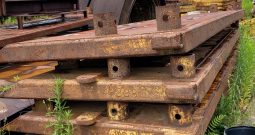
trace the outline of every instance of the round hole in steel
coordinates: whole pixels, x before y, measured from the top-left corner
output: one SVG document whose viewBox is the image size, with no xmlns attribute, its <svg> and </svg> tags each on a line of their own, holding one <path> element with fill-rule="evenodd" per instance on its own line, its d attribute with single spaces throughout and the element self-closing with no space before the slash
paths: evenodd
<svg viewBox="0 0 255 135">
<path fill-rule="evenodd" d="M 163 15 L 163 21 L 165 21 L 165 22 L 169 20 L 169 15 Z"/>
<path fill-rule="evenodd" d="M 117 111 L 114 107 L 112 110 L 111 108 L 111 112 L 112 116 L 116 116 L 117 115 Z"/>
<path fill-rule="evenodd" d="M 182 72 L 184 70 L 184 66 L 182 65 L 178 65 L 177 68 L 178 71 Z"/>
<path fill-rule="evenodd" d="M 180 120 L 181 119 L 181 115 L 179 114 L 175 114 L 175 118 L 176 120 Z"/>
<path fill-rule="evenodd" d="M 103 26 L 103 22 L 99 21 L 98 23 L 98 27 L 102 28 Z"/>
<path fill-rule="evenodd" d="M 113 66 L 112 70 L 115 72 L 116 72 L 120 69 L 116 66 Z"/>
</svg>

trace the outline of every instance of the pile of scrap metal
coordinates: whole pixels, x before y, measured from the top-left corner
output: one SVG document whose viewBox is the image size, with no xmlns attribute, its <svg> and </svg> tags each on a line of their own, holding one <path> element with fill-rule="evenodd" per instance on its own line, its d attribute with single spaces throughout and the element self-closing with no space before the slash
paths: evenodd
<svg viewBox="0 0 255 135">
<path fill-rule="evenodd" d="M 0 63 L 12 63 L 46 61 L 51 61 L 33 64 L 31 69 L 28 65 L 17 67 L 19 78 L 26 78 L 18 82 L 17 79 L 10 89 L 0 93 L 0 98 L 25 99 L 35 99 L 35 104 L 32 110 L 17 116 L 10 121 L 2 128 L 14 132 L 41 134 L 51 134 L 53 129 L 48 127 L 49 122 L 55 121 L 55 117 L 48 116 L 46 112 L 54 109 L 54 104 L 47 99 L 54 97 L 54 88 L 55 76 L 59 76 L 64 82 L 62 89 L 62 98 L 67 100 L 67 104 L 72 111 L 71 123 L 74 125 L 74 135 L 116 135 L 123 134 L 146 135 L 167 135 L 171 134 L 178 135 L 203 135 L 223 92 L 227 87 L 228 78 L 233 70 L 236 58 L 235 47 L 239 37 L 238 24 L 244 14 L 242 10 L 233 10 L 180 16 L 180 7 L 178 1 L 162 6 L 156 6 L 155 11 L 156 19 L 117 26 L 116 16 L 112 13 L 94 13 L 93 19 L 94 29 L 67 35 L 52 36 L 21 42 L 16 42 L 3 45 L 0 51 Z M 56 65 L 55 61 L 59 61 L 55 69 L 49 68 Z M 41 73 L 37 76 L 27 77 L 37 73 Z M 12 81 L 9 76 L 5 80 Z"/>
</svg>

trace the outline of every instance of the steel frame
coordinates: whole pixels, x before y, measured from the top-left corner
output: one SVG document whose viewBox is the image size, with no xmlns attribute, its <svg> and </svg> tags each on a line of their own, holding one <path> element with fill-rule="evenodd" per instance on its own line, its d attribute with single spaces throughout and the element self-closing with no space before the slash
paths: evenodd
<svg viewBox="0 0 255 135">
<path fill-rule="evenodd" d="M 134 70 L 129 77 L 119 80 L 108 78 L 103 70 L 94 70 L 72 71 L 71 74 L 59 74 L 65 81 L 63 89 L 63 98 L 70 100 L 102 101 L 146 102 L 169 103 L 189 103 L 196 104 L 200 103 L 208 91 L 210 86 L 234 47 L 238 39 L 239 35 L 237 31 L 235 31 L 227 37 L 212 55 L 210 56 L 202 66 L 197 69 L 197 72 L 194 78 L 178 79 L 171 77 L 169 69 L 164 67 L 162 68 L 147 68 Z M 53 92 L 50 90 L 53 88 L 54 82 L 53 74 L 49 73 L 44 75 L 18 82 L 16 86 L 12 90 L 8 91 L 2 95 L 0 97 L 13 98 L 24 98 L 47 99 L 53 96 Z M 93 73 L 100 73 L 89 77 L 88 78 L 90 83 L 80 83 L 75 78 L 81 75 L 90 75 Z M 94 83 L 90 81 L 94 79 Z"/>
<path fill-rule="evenodd" d="M 236 11 L 228 11 L 205 14 L 190 16 L 186 16 L 182 18 L 182 28 L 168 31 L 156 31 L 156 24 L 155 20 L 119 26 L 118 29 L 118 34 L 106 36 L 95 36 L 94 30 L 81 33 L 81 35 L 69 37 L 60 37 L 41 39 L 25 42 L 8 45 L 0 50 L 0 63 L 13 62 L 35 61 L 52 60 L 81 59 L 115 58 L 132 57 L 178 54 L 188 52 L 195 48 L 217 33 L 239 20 L 243 17 L 243 11 L 240 10 Z"/>
<path fill-rule="evenodd" d="M 129 119 L 122 121 L 114 121 L 110 120 L 103 115 L 105 111 L 105 105 L 100 103 L 90 104 L 92 103 L 83 103 L 82 106 L 75 104 L 72 107 L 74 115 L 71 121 L 75 127 L 75 134 L 78 135 L 84 134 L 89 135 L 98 135 L 111 134 L 115 135 L 120 134 L 155 135 L 164 135 L 169 134 L 182 135 L 186 134 L 197 135 L 203 135 L 208 125 L 218 103 L 220 99 L 222 93 L 227 87 L 227 81 L 230 75 L 234 68 L 236 55 L 232 53 L 228 60 L 224 65 L 224 66 L 218 74 L 213 84 L 208 92 L 202 102 L 195 107 L 195 112 L 191 114 L 193 119 L 192 124 L 187 126 L 181 127 L 177 127 L 170 125 L 167 119 L 167 105 L 163 104 L 138 104 L 134 105 L 134 111 L 130 115 Z M 11 131 L 40 134 L 51 134 L 51 129 L 44 127 L 51 121 L 55 120 L 51 117 L 47 117 L 45 113 L 39 112 L 30 112 L 19 117 L 7 125 L 5 128 Z M 83 122 L 78 118 L 84 117 Z"/>
</svg>

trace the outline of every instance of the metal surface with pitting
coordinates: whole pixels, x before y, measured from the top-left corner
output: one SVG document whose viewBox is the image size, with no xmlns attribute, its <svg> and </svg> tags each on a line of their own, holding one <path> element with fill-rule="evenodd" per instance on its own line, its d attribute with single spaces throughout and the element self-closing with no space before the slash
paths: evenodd
<svg viewBox="0 0 255 135">
<path fill-rule="evenodd" d="M 63 98 L 70 100 L 102 101 L 146 102 L 169 103 L 199 103 L 207 93 L 214 79 L 233 49 L 238 39 L 239 34 L 236 30 L 232 34 L 228 34 L 228 38 L 224 38 L 220 45 L 210 55 L 197 70 L 195 77 L 190 79 L 177 79 L 171 77 L 169 67 L 133 68 L 132 71 L 131 76 L 120 80 L 112 79 L 107 76 L 107 70 L 97 69 L 96 68 L 84 70 L 75 70 L 65 74 L 56 74 L 65 80 L 63 88 Z M 21 81 L 11 90 L 1 95 L 1 97 L 24 98 L 48 99 L 48 98 L 53 96 L 53 92 L 51 90 L 54 85 L 54 74 L 48 73 L 43 75 L 29 79 Z M 102 73 L 102 75 L 94 82 L 87 84 L 80 84 L 76 79 L 78 76 L 91 73 Z M 209 42 L 215 41 L 213 40 Z"/>
<path fill-rule="evenodd" d="M 76 103 L 70 104 L 71 109 L 72 107 L 73 118 L 71 121 L 74 125 L 74 134 L 77 135 L 103 135 L 107 134 L 112 135 L 126 134 L 139 135 L 167 135 L 171 134 L 178 135 L 183 135 L 187 134 L 192 135 L 202 135 L 205 131 L 210 120 L 220 99 L 222 93 L 227 87 L 227 80 L 234 68 L 236 56 L 234 52 L 234 54 L 232 54 L 216 77 L 210 89 L 201 103 L 195 106 L 195 110 L 191 115 L 192 119 L 192 123 L 184 127 L 180 127 L 172 126 L 168 121 L 168 104 L 151 104 L 139 103 L 132 105 L 132 111 L 129 118 L 123 121 L 112 121 L 103 115 L 106 109 L 106 104 L 102 103 L 95 102 L 92 104 L 89 102 L 85 102 L 81 105 Z M 48 122 L 55 120 L 51 117 L 47 117 L 45 113 L 37 112 L 29 112 L 29 113 L 22 115 L 7 125 L 6 128 L 12 131 L 22 132 L 26 133 L 45 134 L 50 134 L 53 129 L 45 128 Z M 80 120 L 84 117 L 83 121 Z"/>
<path fill-rule="evenodd" d="M 154 20 L 130 24 L 118 26 L 118 35 L 100 36 L 99 37 L 95 36 L 95 31 L 92 30 L 67 36 L 63 36 L 41 39 L 24 42 L 15 44 L 11 44 L 5 47 L 0 50 L 0 63 L 13 62 L 30 61 L 53 60 L 78 59 L 116 58 L 125 57 L 150 56 L 188 52 L 196 47 L 228 26 L 234 23 L 242 18 L 244 13 L 240 10 L 236 11 L 227 11 L 197 15 L 185 16 L 182 19 L 182 28 L 163 32 L 158 32 L 156 26 L 156 21 Z M 158 48 L 164 48 L 162 49 L 158 50 Z"/>
</svg>

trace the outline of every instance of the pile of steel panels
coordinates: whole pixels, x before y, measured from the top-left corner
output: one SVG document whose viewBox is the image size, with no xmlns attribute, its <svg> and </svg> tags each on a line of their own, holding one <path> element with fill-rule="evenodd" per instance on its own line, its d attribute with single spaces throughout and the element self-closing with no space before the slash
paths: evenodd
<svg viewBox="0 0 255 135">
<path fill-rule="evenodd" d="M 237 9 L 241 7 L 241 0 L 191 0 L 196 6 L 198 10 L 208 10 L 208 11 L 210 10 L 210 6 L 212 5 L 216 5 L 219 11 L 220 10 L 230 10 Z"/>
<path fill-rule="evenodd" d="M 74 125 L 75 135 L 83 134 L 94 135 L 118 135 L 122 134 L 143 135 L 161 135 L 204 134 L 222 93 L 227 87 L 227 81 L 235 63 L 235 46 L 239 37 L 238 28 L 238 22 L 243 16 L 243 10 L 235 10 L 193 15 L 180 16 L 180 8 L 175 3 L 164 6 L 156 7 L 156 20 L 135 23 L 117 26 L 114 16 L 110 13 L 97 14 L 93 16 L 95 30 L 68 35 L 44 38 L 7 45 L 0 50 L 0 63 L 44 61 L 60 61 L 55 71 L 49 72 L 41 75 L 20 81 L 10 90 L 0 94 L 1 98 L 14 98 L 35 99 L 35 106 L 31 111 L 16 118 L 4 127 L 9 130 L 17 132 L 41 134 L 50 134 L 52 129 L 45 126 L 55 119 L 46 115 L 47 111 L 52 108 L 45 107 L 45 103 L 54 106 L 51 102 L 44 102 L 50 98 L 54 97 L 54 84 L 55 76 L 60 76 L 64 81 L 62 97 L 68 101 L 68 105 L 72 111 L 72 121 Z"/>
</svg>

